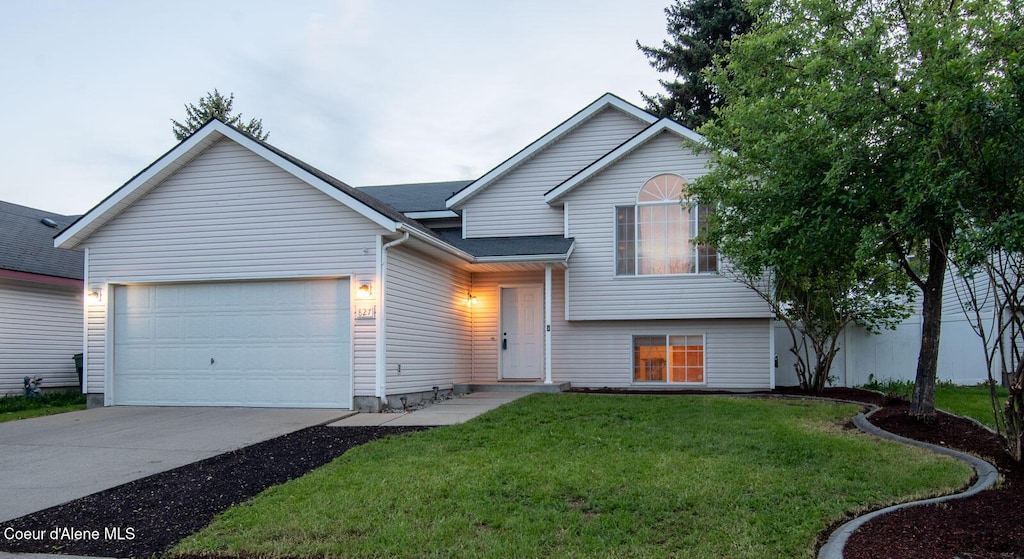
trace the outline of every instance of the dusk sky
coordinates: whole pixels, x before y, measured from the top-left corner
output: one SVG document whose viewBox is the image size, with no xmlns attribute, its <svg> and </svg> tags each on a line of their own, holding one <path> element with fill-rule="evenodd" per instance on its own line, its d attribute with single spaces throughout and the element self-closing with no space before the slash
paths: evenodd
<svg viewBox="0 0 1024 559">
<path fill-rule="evenodd" d="M 0 36 L 4 88 L 0 89 L 4 133 L 0 139 L 0 200 L 65 214 L 83 213 L 176 144 L 169 119 L 184 120 L 184 105 L 215 89 L 235 95 L 235 112 L 262 119 L 270 143 L 354 186 L 476 178 L 608 91 L 642 107 L 640 92 L 659 93 L 658 77 L 634 43 L 659 44 L 666 38 L 664 9 L 671 0 L 381 1 L 357 0 L 273 2 L 267 1 L 88 1 L 10 0 L 3 2 Z"/>
</svg>

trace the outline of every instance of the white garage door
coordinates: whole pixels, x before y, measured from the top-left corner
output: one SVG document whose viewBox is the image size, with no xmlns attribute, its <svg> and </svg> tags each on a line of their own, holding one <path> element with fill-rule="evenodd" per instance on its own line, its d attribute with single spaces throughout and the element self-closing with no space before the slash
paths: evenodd
<svg viewBox="0 0 1024 559">
<path fill-rule="evenodd" d="M 113 401 L 120 405 L 199 405 L 277 407 L 351 407 L 351 375 L 349 311 L 349 286 L 347 280 L 310 280 L 117 286 L 114 293 L 113 354 Z"/>
</svg>

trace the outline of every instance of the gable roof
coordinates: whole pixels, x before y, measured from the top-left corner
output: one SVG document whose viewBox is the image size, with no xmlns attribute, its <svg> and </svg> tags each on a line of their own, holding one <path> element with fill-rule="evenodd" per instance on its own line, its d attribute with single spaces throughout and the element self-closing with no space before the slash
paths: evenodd
<svg viewBox="0 0 1024 559">
<path fill-rule="evenodd" d="M 84 255 L 80 252 L 55 248 L 53 244 L 54 234 L 74 221 L 78 216 L 66 216 L 15 204 L 0 201 L 0 269 L 26 273 L 79 280 L 83 279 L 84 269 Z M 58 227 L 48 226 L 42 221 L 46 217 Z"/>
<path fill-rule="evenodd" d="M 115 217 L 213 144 L 225 138 L 232 140 L 386 229 L 393 232 L 399 228 L 415 230 L 423 234 L 433 235 L 428 229 L 380 200 L 356 189 L 302 161 L 219 120 L 214 118 L 140 172 L 68 227 L 54 240 L 55 245 L 64 248 L 73 248 L 106 223 Z"/>
<path fill-rule="evenodd" d="M 463 202 L 483 189 L 542 150 L 605 109 L 611 107 L 615 108 L 644 122 L 652 123 L 658 120 L 656 116 L 610 93 L 606 93 L 601 97 L 484 175 L 447 199 L 447 207 L 451 208 Z"/>
<path fill-rule="evenodd" d="M 662 118 L 616 148 L 549 191 L 545 195 L 545 201 L 550 204 L 556 203 L 577 186 L 603 170 L 664 131 L 675 134 L 683 140 L 702 145 L 707 145 L 706 138 L 679 123 L 667 118 Z"/>
<path fill-rule="evenodd" d="M 446 199 L 474 181 L 468 180 L 439 182 L 406 184 L 399 184 L 356 187 L 359 191 L 364 192 L 388 204 L 403 213 L 445 212 L 449 211 L 445 203 Z"/>
</svg>

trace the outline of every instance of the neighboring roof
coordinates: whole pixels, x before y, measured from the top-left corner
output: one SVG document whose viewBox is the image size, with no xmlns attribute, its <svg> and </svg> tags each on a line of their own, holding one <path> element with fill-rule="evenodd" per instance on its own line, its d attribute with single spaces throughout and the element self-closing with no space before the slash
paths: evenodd
<svg viewBox="0 0 1024 559">
<path fill-rule="evenodd" d="M 461 231 L 457 229 L 439 231 L 442 238 L 450 244 L 474 256 L 475 262 L 483 262 L 501 260 L 513 260 L 519 257 L 533 261 L 542 260 L 564 260 L 571 254 L 574 242 L 574 238 L 567 238 L 557 235 L 501 237 L 472 238 L 466 239 L 461 238 Z"/>
<path fill-rule="evenodd" d="M 5 202 L 0 202 L 0 269 L 49 276 L 82 280 L 84 271 L 84 261 L 82 252 L 54 248 L 53 238 L 57 232 L 76 220 L 77 216 L 66 216 Z M 56 228 L 48 226 L 41 221 L 47 217 L 57 224 Z"/>
<path fill-rule="evenodd" d="M 537 153 L 606 108 L 613 107 L 626 113 L 644 122 L 653 123 L 659 119 L 655 116 L 610 93 L 607 93 L 496 167 L 446 200 L 448 209 L 464 201 Z"/>
<path fill-rule="evenodd" d="M 55 240 L 56 245 L 72 248 L 151 190 L 210 146 L 223 138 L 227 138 L 244 146 L 260 156 L 354 210 L 386 229 L 394 231 L 401 225 L 424 234 L 434 236 L 429 229 L 378 199 L 358 190 L 298 159 L 219 120 L 213 119 L 177 145 L 119 188 L 67 228 Z"/>
<path fill-rule="evenodd" d="M 356 187 L 359 191 L 364 192 L 388 204 L 397 210 L 404 213 L 434 212 L 447 210 L 446 199 L 472 182 L 471 180 L 407 184 L 399 184 Z"/>
<path fill-rule="evenodd" d="M 662 132 L 669 132 L 678 135 L 681 139 L 701 145 L 707 145 L 706 138 L 679 123 L 667 118 L 662 118 L 616 148 L 549 191 L 545 195 L 545 201 L 550 204 L 555 202 L 579 185 L 622 158 Z"/>
</svg>

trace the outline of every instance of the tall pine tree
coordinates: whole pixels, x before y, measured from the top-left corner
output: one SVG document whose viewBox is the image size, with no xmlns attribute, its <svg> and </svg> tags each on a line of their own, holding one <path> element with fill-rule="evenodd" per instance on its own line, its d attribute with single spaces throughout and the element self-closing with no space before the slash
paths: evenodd
<svg viewBox="0 0 1024 559">
<path fill-rule="evenodd" d="M 253 118 L 247 122 L 243 122 L 241 114 L 232 115 L 234 96 L 232 92 L 226 98 L 215 88 L 212 93 L 208 92 L 204 97 L 199 100 L 198 105 L 185 104 L 186 118 L 184 123 L 171 119 L 173 133 L 179 141 L 186 138 L 212 118 L 217 118 L 260 140 L 264 140 L 270 135 L 262 130 L 262 120 Z"/>
<path fill-rule="evenodd" d="M 638 48 L 646 55 L 651 66 L 661 72 L 672 72 L 676 80 L 658 80 L 668 94 L 642 94 L 650 110 L 660 116 L 672 118 L 695 130 L 714 116 L 713 112 L 723 101 L 713 85 L 700 74 L 712 65 L 714 57 L 727 55 L 730 41 L 734 36 L 748 32 L 753 24 L 754 19 L 745 8 L 743 0 L 675 0 L 674 4 L 665 9 L 668 20 L 666 28 L 670 38 L 659 48 L 637 44 Z"/>
</svg>

